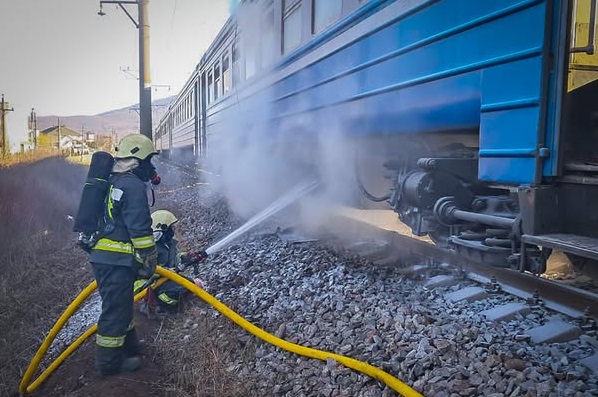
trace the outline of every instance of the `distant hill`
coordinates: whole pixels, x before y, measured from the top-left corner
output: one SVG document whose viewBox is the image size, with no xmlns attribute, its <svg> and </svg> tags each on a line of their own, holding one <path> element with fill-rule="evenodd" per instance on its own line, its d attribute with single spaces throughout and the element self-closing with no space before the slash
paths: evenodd
<svg viewBox="0 0 598 397">
<path fill-rule="evenodd" d="M 60 117 L 60 124 L 76 131 L 80 131 L 82 127 L 87 131 L 93 132 L 100 135 L 105 134 L 111 134 L 113 130 L 119 137 L 130 132 L 139 132 L 139 114 L 138 116 L 139 103 L 131 106 L 119 109 L 109 111 L 95 115 L 87 116 L 59 116 L 55 115 L 47 116 L 38 116 L 37 121 L 37 126 L 38 130 L 43 130 L 50 127 L 56 126 Z M 176 98 L 176 96 L 169 97 L 152 101 L 152 115 L 153 125 L 156 126 L 168 107 Z"/>
</svg>

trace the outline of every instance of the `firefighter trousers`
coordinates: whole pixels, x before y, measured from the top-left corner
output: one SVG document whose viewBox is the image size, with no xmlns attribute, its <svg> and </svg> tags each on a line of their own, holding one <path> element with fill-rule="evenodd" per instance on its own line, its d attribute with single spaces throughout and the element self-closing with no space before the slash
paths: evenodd
<svg viewBox="0 0 598 397">
<path fill-rule="evenodd" d="M 96 335 L 96 365 L 102 374 L 108 375 L 118 373 L 125 357 L 136 355 L 141 345 L 136 333 L 134 325 L 134 299 L 133 285 L 136 278 L 136 274 L 131 267 L 97 263 L 91 263 L 102 301 L 102 310 L 98 322 L 98 327 Z"/>
</svg>

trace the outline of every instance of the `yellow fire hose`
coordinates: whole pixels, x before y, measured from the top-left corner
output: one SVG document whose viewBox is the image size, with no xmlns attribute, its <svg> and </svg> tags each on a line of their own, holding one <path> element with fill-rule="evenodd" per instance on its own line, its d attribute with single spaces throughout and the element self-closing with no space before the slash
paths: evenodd
<svg viewBox="0 0 598 397">
<path fill-rule="evenodd" d="M 45 339 L 36 353 L 24 375 L 19 387 L 19 394 L 29 393 L 36 389 L 40 384 L 44 382 L 49 375 L 61 365 L 64 360 L 98 329 L 96 323 L 86 331 L 74 342 L 65 349 L 45 370 L 34 382 L 27 386 L 39 364 L 59 332 L 68 320 L 80 306 L 97 287 L 97 282 L 93 280 L 73 301 L 59 318 Z M 144 297 L 148 290 L 145 289 L 134 296 L 134 301 L 137 301 Z M 168 280 L 166 278 L 162 278 L 154 283 L 153 287 L 156 288 Z"/>
<path fill-rule="evenodd" d="M 284 340 L 266 332 L 246 320 L 198 286 L 174 272 L 158 267 L 156 272 L 163 277 L 157 283 L 163 282 L 169 279 L 184 287 L 212 306 L 242 328 L 265 341 L 273 345 L 293 353 L 326 361 L 329 357 L 350 368 L 356 370 L 383 382 L 397 392 L 406 397 L 422 397 L 424 396 L 393 376 L 382 370 L 363 362 L 344 356 L 298 345 Z M 67 320 L 81 303 L 97 287 L 94 281 L 71 303 L 52 329 L 33 359 L 21 382 L 19 390 L 21 394 L 32 391 L 37 387 L 86 339 L 95 332 L 96 324 L 83 334 L 56 359 L 37 380 L 30 385 L 26 386 L 54 338 Z M 135 296 L 135 300 L 140 299 L 147 292 L 144 290 Z"/>
</svg>

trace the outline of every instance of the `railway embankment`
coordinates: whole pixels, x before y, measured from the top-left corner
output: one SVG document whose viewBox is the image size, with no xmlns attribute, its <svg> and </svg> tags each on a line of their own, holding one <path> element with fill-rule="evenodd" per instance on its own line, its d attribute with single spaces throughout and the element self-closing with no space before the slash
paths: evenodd
<svg viewBox="0 0 598 397">
<path fill-rule="evenodd" d="M 258 327 L 288 341 L 358 359 L 386 371 L 427 396 L 591 396 L 598 390 L 598 375 L 582 362 L 597 353 L 598 345 L 592 330 L 560 343 L 531 343 L 525 332 L 560 316 L 535 306 L 504 321 L 491 320 L 482 312 L 517 300 L 510 295 L 490 294 L 481 300 L 450 299 L 457 290 L 473 286 L 472 282 L 446 267 L 414 262 L 410 257 L 387 261 L 387 244 L 365 234 L 350 242 L 329 232 L 308 234 L 294 226 L 282 213 L 206 260 L 199 269 L 207 291 Z M 100 396 L 98 395 L 167 396 L 393 396 L 397 394 L 382 383 L 331 360 L 321 361 L 292 354 L 266 343 L 234 325 L 229 320 L 198 299 L 189 299 L 182 313 L 160 320 L 148 320 L 137 312 L 141 334 L 149 344 L 143 358 L 144 367 L 137 373 L 102 380 L 93 369 L 93 344 L 91 339 L 73 354 L 33 396 Z M 26 257 L 11 249 L 4 266 L 2 312 L 13 326 L 2 329 L 3 353 L 19 359 L 1 372 L 6 395 L 14 392 L 23 372 L 41 340 L 66 305 L 92 279 L 85 255 L 76 249 L 68 218 L 74 211 L 85 168 L 51 159 L 51 164 L 32 165 L 14 176 L 12 189 L 3 190 L 4 194 L 15 190 L 14 209 L 29 199 L 32 207 L 14 211 L 40 221 L 27 225 L 21 236 L 39 236 L 40 243 Z M 244 220 L 232 213 L 224 199 L 192 173 L 182 172 L 171 165 L 159 164 L 163 182 L 156 190 L 156 208 L 167 208 L 179 216 L 179 238 L 187 248 L 207 247 L 243 224 Z M 58 172 L 55 184 L 35 186 L 17 182 L 36 174 L 43 181 Z M 433 285 L 429 281 L 439 276 L 451 277 L 453 282 Z M 4 236 L 15 242 L 19 233 Z"/>
</svg>

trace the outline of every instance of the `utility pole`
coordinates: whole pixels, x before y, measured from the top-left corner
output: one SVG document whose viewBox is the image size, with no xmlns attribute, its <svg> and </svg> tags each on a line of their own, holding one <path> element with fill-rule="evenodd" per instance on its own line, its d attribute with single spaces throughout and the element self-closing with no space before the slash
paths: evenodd
<svg viewBox="0 0 598 397">
<path fill-rule="evenodd" d="M 33 148 L 37 148 L 37 143 L 36 141 L 37 137 L 36 132 L 37 134 L 37 120 L 36 113 L 34 108 L 31 109 L 30 120 L 30 127 L 31 131 L 30 142 L 32 144 Z"/>
<path fill-rule="evenodd" d="M 100 10 L 97 15 L 104 16 L 105 14 L 102 9 L 103 4 L 116 4 L 123 10 L 139 31 L 139 87 L 140 109 L 140 132 L 152 140 L 152 124 L 151 101 L 151 83 L 149 65 L 149 27 L 148 8 L 149 0 L 132 0 L 128 1 L 112 0 L 100 0 Z M 138 11 L 138 20 L 136 21 L 124 6 L 128 4 L 133 5 L 137 5 Z"/>
<path fill-rule="evenodd" d="M 7 137 L 6 134 L 6 112 L 10 111 L 14 111 L 14 108 L 8 108 L 8 103 L 4 99 L 4 94 L 2 94 L 0 105 L 0 119 L 2 131 L 1 130 L 2 138 L 2 157 L 5 158 L 6 156 Z"/>
<path fill-rule="evenodd" d="M 61 133 L 60 118 L 58 118 L 58 139 L 57 146 L 60 153 L 61 150 Z"/>
</svg>

